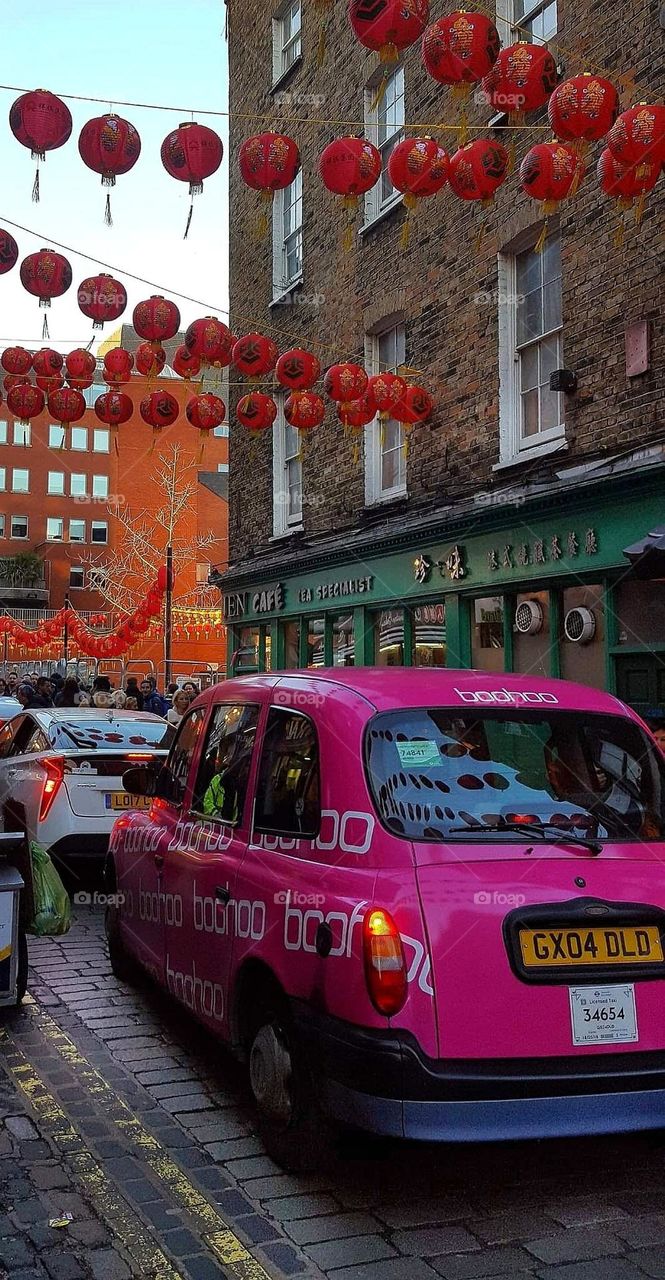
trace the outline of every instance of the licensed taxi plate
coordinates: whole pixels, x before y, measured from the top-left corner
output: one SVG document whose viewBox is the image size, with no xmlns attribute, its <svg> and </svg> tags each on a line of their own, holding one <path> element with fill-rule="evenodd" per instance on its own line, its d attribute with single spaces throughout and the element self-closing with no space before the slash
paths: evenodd
<svg viewBox="0 0 665 1280">
<path fill-rule="evenodd" d="M 662 964 L 664 957 L 659 927 L 655 925 L 611 926 L 547 928 L 519 928 L 519 941 L 523 966 L 528 971 L 563 967 L 574 968 L 600 968 Z"/>
<path fill-rule="evenodd" d="M 125 791 L 120 792 L 106 793 L 105 798 L 105 808 L 113 810 L 126 810 L 135 809 L 146 810 L 150 808 L 152 802 L 149 797 L 130 794 Z"/>
</svg>

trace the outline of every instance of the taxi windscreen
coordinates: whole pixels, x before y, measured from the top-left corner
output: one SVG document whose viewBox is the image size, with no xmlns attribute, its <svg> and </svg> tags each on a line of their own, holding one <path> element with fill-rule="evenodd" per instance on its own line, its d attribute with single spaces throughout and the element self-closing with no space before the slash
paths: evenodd
<svg viewBox="0 0 665 1280">
<path fill-rule="evenodd" d="M 620 716 L 555 711 L 420 709 L 409 708 L 375 715 L 365 730 L 365 760 L 370 787 L 382 822 L 392 833 L 415 841 L 435 842 L 473 838 L 510 839 L 521 824 L 526 831 L 544 825 L 581 837 L 627 841 L 662 840 L 665 834 L 665 762 L 639 726 Z"/>
</svg>

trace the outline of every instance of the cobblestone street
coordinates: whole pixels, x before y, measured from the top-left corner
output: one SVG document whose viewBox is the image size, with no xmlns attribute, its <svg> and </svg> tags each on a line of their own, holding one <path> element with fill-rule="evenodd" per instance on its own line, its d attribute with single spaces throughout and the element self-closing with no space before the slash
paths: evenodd
<svg viewBox="0 0 665 1280">
<path fill-rule="evenodd" d="M 0 1265 L 12 1280 L 122 1280 L 126 1277 L 261 1280 L 264 1276 L 325 1275 L 334 1280 L 462 1280 L 490 1276 L 536 1276 L 544 1280 L 624 1280 L 665 1276 L 665 1150 L 661 1134 L 599 1140 L 443 1149 L 346 1140 L 321 1176 L 286 1175 L 266 1156 L 254 1134 L 242 1074 L 210 1037 L 148 984 L 134 991 L 113 979 L 105 956 L 101 914 L 80 909 L 71 933 L 62 940 L 31 940 L 32 983 L 23 1012 L 0 1025 L 3 1074 L 0 1092 Z M 72 1213 L 69 1226 L 49 1227 L 49 1219 Z"/>
</svg>

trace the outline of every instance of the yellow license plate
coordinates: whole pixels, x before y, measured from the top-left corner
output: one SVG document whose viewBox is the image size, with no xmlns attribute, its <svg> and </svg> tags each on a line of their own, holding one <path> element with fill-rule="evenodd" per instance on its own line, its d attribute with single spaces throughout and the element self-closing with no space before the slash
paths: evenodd
<svg viewBox="0 0 665 1280">
<path fill-rule="evenodd" d="M 654 925 L 638 926 L 580 927 L 520 929 L 519 936 L 523 965 L 528 969 L 556 967 L 595 967 L 663 963 L 663 951 L 659 928 Z"/>
<path fill-rule="evenodd" d="M 107 794 L 106 801 L 106 807 L 115 810 L 124 810 L 137 809 L 146 810 L 150 808 L 152 802 L 150 797 L 134 795 L 123 791 Z"/>
</svg>

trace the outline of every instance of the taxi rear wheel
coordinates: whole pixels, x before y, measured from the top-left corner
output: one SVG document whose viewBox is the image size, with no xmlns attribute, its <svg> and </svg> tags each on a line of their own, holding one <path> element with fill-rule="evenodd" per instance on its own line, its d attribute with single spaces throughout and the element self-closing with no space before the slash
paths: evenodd
<svg viewBox="0 0 665 1280">
<path fill-rule="evenodd" d="M 326 1136 L 326 1123 L 318 1106 L 310 1073 L 285 1004 L 275 996 L 258 1007 L 254 1018 L 249 1050 L 249 1079 L 258 1114 L 258 1129 L 266 1150 L 276 1162 L 289 1171 L 304 1172 L 319 1167 Z"/>
</svg>

